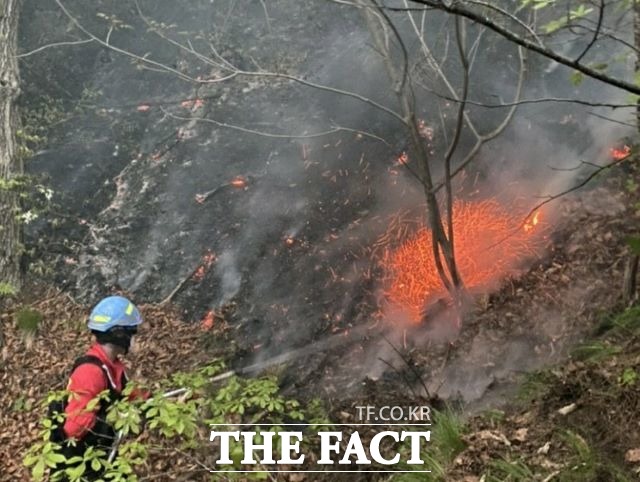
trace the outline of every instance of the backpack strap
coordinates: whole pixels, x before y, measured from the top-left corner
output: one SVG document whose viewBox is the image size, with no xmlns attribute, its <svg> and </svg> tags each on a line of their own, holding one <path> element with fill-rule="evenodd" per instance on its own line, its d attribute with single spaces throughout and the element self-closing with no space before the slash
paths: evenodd
<svg viewBox="0 0 640 482">
<path fill-rule="evenodd" d="M 76 359 L 72 368 L 71 372 L 73 373 L 75 369 L 82 365 L 87 364 L 92 364 L 97 366 L 101 368 L 105 376 L 108 386 L 109 390 L 113 392 L 116 390 L 116 385 L 107 366 L 97 357 L 93 355 L 85 355 Z"/>
</svg>

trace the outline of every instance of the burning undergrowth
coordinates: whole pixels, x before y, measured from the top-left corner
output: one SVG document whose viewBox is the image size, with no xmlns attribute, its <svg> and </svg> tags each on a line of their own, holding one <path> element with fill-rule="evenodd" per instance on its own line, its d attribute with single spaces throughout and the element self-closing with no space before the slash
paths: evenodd
<svg viewBox="0 0 640 482">
<path fill-rule="evenodd" d="M 541 254 L 541 243 L 544 227 L 540 223 L 541 216 L 539 210 L 526 218 L 524 209 L 512 206 L 505 208 L 495 199 L 458 201 L 453 204 L 454 248 L 456 263 L 466 290 L 472 293 L 487 293 L 529 260 L 538 258 Z M 395 239 L 396 248 L 385 247 L 382 262 L 386 275 L 384 295 L 389 312 L 395 312 L 412 323 L 429 322 L 425 319 L 425 311 L 436 301 L 449 298 L 434 262 L 432 236 L 428 229 L 421 225 L 410 234 L 411 226 L 415 224 L 415 219 L 403 219 L 399 216 L 385 235 L 385 239 Z"/>
<path fill-rule="evenodd" d="M 547 253 L 519 276 L 503 278 L 500 288 L 478 296 L 467 311 L 453 344 L 439 342 L 425 323 L 402 325 L 400 331 L 378 322 L 345 334 L 320 353 L 309 352 L 303 363 L 293 362 L 299 379 L 322 379 L 321 385 L 328 397 L 355 399 L 362 396 L 381 397 L 414 391 L 428 398 L 436 396 L 451 400 L 459 399 L 481 407 L 499 404 L 522 373 L 563 359 L 570 348 L 600 322 L 599 313 L 617 308 L 619 300 L 619 286 L 608 280 L 621 280 L 623 268 L 620 261 L 625 251 L 624 237 L 633 231 L 624 218 L 639 214 L 626 211 L 625 192 L 618 192 L 620 182 L 613 178 L 609 183 L 582 195 L 566 199 L 556 211 L 556 230 L 546 235 L 540 246 Z M 442 321 L 449 326 L 453 322 L 449 314 Z M 304 390 L 305 383 L 295 383 L 296 388 Z M 362 379 L 368 379 L 369 383 L 362 385 Z"/>
</svg>

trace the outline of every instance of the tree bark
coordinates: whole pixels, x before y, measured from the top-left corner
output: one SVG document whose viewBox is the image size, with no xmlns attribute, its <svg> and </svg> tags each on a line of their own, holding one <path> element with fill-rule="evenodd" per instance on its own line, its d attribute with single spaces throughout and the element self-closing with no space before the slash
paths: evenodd
<svg viewBox="0 0 640 482">
<path fill-rule="evenodd" d="M 640 0 L 634 0 L 633 4 L 634 24 L 634 45 L 637 51 L 640 47 Z M 636 109 L 637 123 L 636 128 L 640 133 L 640 99 L 638 99 Z M 640 71 L 640 54 L 636 54 L 635 70 L 636 74 Z"/>
<path fill-rule="evenodd" d="M 19 206 L 18 194 L 11 188 L 10 181 L 23 174 L 23 164 L 17 153 L 16 130 L 18 123 L 16 108 L 16 100 L 19 94 L 19 79 L 18 64 L 16 60 L 18 19 L 21 0 L 0 0 L 0 283 L 8 283 L 18 290 L 21 284 L 20 268 L 21 246 L 21 229 L 17 217 Z"/>
<path fill-rule="evenodd" d="M 626 306 L 632 305 L 635 300 L 637 277 L 639 261 L 639 255 L 630 255 L 626 262 L 623 281 L 623 301 Z"/>
</svg>

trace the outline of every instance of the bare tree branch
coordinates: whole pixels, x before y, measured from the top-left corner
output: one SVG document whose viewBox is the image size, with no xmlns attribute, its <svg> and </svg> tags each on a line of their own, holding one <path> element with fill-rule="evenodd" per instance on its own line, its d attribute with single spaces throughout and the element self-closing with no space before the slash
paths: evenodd
<svg viewBox="0 0 640 482">
<path fill-rule="evenodd" d="M 613 109 L 626 108 L 635 108 L 637 104 L 631 103 L 625 104 L 613 103 L 593 102 L 579 99 L 548 97 L 547 98 L 529 99 L 522 99 L 510 102 L 503 102 L 496 104 L 490 104 L 469 99 L 465 102 L 470 105 L 491 109 L 497 109 L 531 104 L 548 103 L 548 102 L 577 104 L 592 107 L 604 107 Z M 443 99 L 452 102 L 459 103 L 460 99 L 428 88 L 427 86 L 423 86 L 426 90 Z"/>
<path fill-rule="evenodd" d="M 467 167 L 473 160 L 479 151 L 483 144 L 495 138 L 504 131 L 514 115 L 518 105 L 517 102 L 512 106 L 510 111 L 501 124 L 495 129 L 487 134 L 481 135 L 478 134 L 478 140 L 472 149 L 451 174 L 451 177 L 455 177 Z M 519 47 L 518 51 L 520 62 L 520 71 L 518 83 L 516 90 L 515 99 L 519 99 L 521 95 L 524 82 L 525 64 L 525 59 L 523 49 Z M 435 186 L 434 191 L 437 192 L 444 186 L 444 180 Z"/>
<path fill-rule="evenodd" d="M 422 32 L 418 27 L 413 16 L 410 12 L 406 12 L 415 33 L 420 43 L 422 51 L 429 65 L 442 81 L 453 98 L 458 99 L 457 93 L 449 80 L 436 60 L 427 43 Z M 479 136 L 477 130 L 465 111 L 464 115 L 467 125 L 477 139 Z M 408 7 L 408 0 L 404 0 L 404 5 Z"/>
<path fill-rule="evenodd" d="M 271 26 L 271 22 L 267 6 L 265 0 L 260 0 L 261 5 L 263 9 L 265 15 L 265 19 L 269 33 L 271 33 L 272 29 Z"/>
<path fill-rule="evenodd" d="M 523 221 L 522 225 L 538 210 L 545 205 L 583 187 L 587 184 L 603 171 L 608 170 L 628 160 L 632 156 L 629 154 L 608 164 L 599 167 L 595 170 L 581 182 L 574 186 L 554 195 L 545 196 L 545 200 L 537 204 L 529 211 L 525 217 L 525 221 Z"/>
<path fill-rule="evenodd" d="M 164 40 L 182 50 L 194 56 L 205 63 L 227 71 L 231 73 L 238 72 L 238 69 L 221 56 L 217 55 L 217 51 L 213 50 L 214 54 L 222 61 L 219 63 L 214 61 L 208 57 L 195 50 L 190 40 L 187 40 L 188 47 L 168 36 L 163 33 L 161 29 L 143 13 L 138 1 L 138 0 L 134 1 L 139 16 L 151 31 Z"/>
<path fill-rule="evenodd" d="M 325 131 L 306 134 L 283 134 L 266 132 L 235 125 L 209 118 L 203 117 L 185 117 L 170 113 L 166 110 L 161 108 L 162 112 L 169 117 L 178 120 L 210 123 L 220 127 L 265 137 L 287 139 L 300 139 L 317 138 L 341 132 L 351 132 L 355 134 L 372 138 L 385 144 L 390 147 L 390 143 L 382 138 L 369 132 L 360 130 L 337 126 L 331 129 Z"/>
<path fill-rule="evenodd" d="M 534 30 L 528 25 L 520 19 L 518 18 L 516 14 L 511 13 L 504 9 L 499 6 L 493 4 L 478 0 L 468 0 L 469 3 L 475 4 L 494 11 L 499 13 L 505 17 L 516 23 L 521 27 L 525 29 L 536 41 L 541 47 L 543 44 L 540 38 Z"/>
<path fill-rule="evenodd" d="M 628 48 L 633 52 L 637 54 L 640 50 L 635 46 L 623 38 L 616 35 L 614 31 L 608 28 L 603 25 L 600 29 L 600 37 L 607 38 L 612 40 L 623 45 Z M 592 33 L 596 33 L 596 28 L 584 24 L 593 23 L 590 19 L 586 18 L 582 20 L 584 23 L 574 25 L 573 29 L 580 29 Z"/>
<path fill-rule="evenodd" d="M 449 3 L 442 0 L 412 0 L 413 2 L 435 8 L 453 15 L 460 15 L 488 28 L 510 41 L 515 43 L 527 49 L 542 55 L 561 64 L 574 69 L 592 78 L 634 94 L 640 94 L 640 86 L 634 84 L 618 78 L 613 77 L 595 69 L 564 56 L 546 47 L 541 46 L 523 37 L 503 26 L 486 16 L 473 11 L 465 7 L 465 2 L 453 2 Z"/>
<path fill-rule="evenodd" d="M 337 94 L 344 96 L 353 98 L 378 109 L 394 117 L 402 123 L 406 125 L 406 119 L 398 113 L 391 109 L 371 99 L 360 94 L 319 84 L 302 78 L 287 74 L 274 72 L 257 72 L 239 71 L 238 74 L 245 76 L 288 79 L 297 83 L 320 90 Z"/>
<path fill-rule="evenodd" d="M 196 83 L 206 84 L 217 83 L 230 79 L 237 75 L 235 72 L 225 77 L 217 79 L 197 79 L 166 65 L 117 47 L 106 41 L 101 39 L 86 29 L 66 8 L 60 0 L 55 0 L 56 3 L 71 22 L 82 32 L 96 42 L 101 45 L 127 57 L 132 58 L 137 61 L 150 65 L 157 68 L 161 71 L 173 74 L 180 78 L 180 79 Z"/>
<path fill-rule="evenodd" d="M 422 377 L 418 372 L 414 364 L 410 363 L 403 355 L 397 347 L 384 335 L 383 336 L 384 339 L 394 351 L 407 366 L 412 372 L 416 378 L 422 386 L 428 399 L 432 399 L 430 392 L 427 387 Z"/>
<path fill-rule="evenodd" d="M 493 244 L 487 247 L 487 251 L 503 243 L 522 229 L 531 218 L 534 213 L 547 204 L 578 190 L 587 184 L 603 171 L 608 170 L 627 161 L 631 158 L 631 153 L 606 165 L 600 166 L 595 170 L 581 182 L 574 186 L 558 193 L 553 195 L 545 196 L 545 199 L 531 208 L 523 218 L 522 222 L 512 231 L 504 237 Z M 592 165 L 591 163 L 583 163 L 585 164 Z"/>
<path fill-rule="evenodd" d="M 244 71 L 233 67 L 233 71 L 224 77 L 215 79 L 207 79 L 195 78 L 166 65 L 115 46 L 101 39 L 83 27 L 80 23 L 66 8 L 59 0 L 54 0 L 63 12 L 77 28 L 101 45 L 114 51 L 143 63 L 156 67 L 161 71 L 174 74 L 183 80 L 199 84 L 211 84 L 226 81 L 238 76 L 286 79 L 312 88 L 356 99 L 360 101 L 385 112 L 405 124 L 406 120 L 399 114 L 393 110 L 360 94 L 320 84 L 289 74 L 275 72 L 255 71 Z M 196 51 L 192 48 L 188 48 L 174 41 L 173 44 L 183 49 L 204 61 L 212 62 L 211 60 Z"/>
<path fill-rule="evenodd" d="M 74 41 L 65 41 L 47 44 L 30 51 L 14 56 L 17 58 L 24 58 L 35 54 L 43 51 L 47 49 L 52 48 L 64 46 L 68 46 L 81 45 L 93 42 L 95 40 L 91 38 L 89 39 Z"/>
<path fill-rule="evenodd" d="M 453 212 L 453 199 L 451 169 L 451 160 L 457 148 L 461 135 L 464 123 L 464 115 L 469 88 L 469 65 L 465 48 L 464 19 L 457 18 L 455 24 L 456 42 L 458 49 L 459 56 L 463 71 L 463 85 L 462 92 L 453 139 L 446 152 L 444 161 L 445 167 L 445 179 L 444 179 L 446 198 L 448 240 L 451 246 L 452 251 L 455 252 Z M 452 262 L 453 273 L 457 273 L 457 269 L 454 255 Z M 452 280 L 454 276 L 452 273 Z"/>
<path fill-rule="evenodd" d="M 405 384 L 409 389 L 415 398 L 418 398 L 418 394 L 414 391 L 413 385 L 405 374 L 397 368 L 391 363 L 381 357 L 378 357 L 378 360 L 385 364 L 386 366 L 390 368 L 398 375 L 404 380 Z M 401 359 L 404 361 L 404 358 Z"/>
<path fill-rule="evenodd" d="M 588 114 L 594 117 L 595 117 L 614 123 L 628 127 L 634 128 L 638 126 L 636 125 L 638 124 L 630 122 L 626 122 L 611 118 L 595 112 L 589 112 Z"/>
<path fill-rule="evenodd" d="M 593 36 L 590 42 L 582 52 L 576 59 L 575 62 L 579 63 L 580 61 L 588 52 L 596 42 L 600 33 L 604 16 L 605 4 L 605 0 L 600 0 L 600 4 L 598 18 L 596 28 Z"/>
</svg>

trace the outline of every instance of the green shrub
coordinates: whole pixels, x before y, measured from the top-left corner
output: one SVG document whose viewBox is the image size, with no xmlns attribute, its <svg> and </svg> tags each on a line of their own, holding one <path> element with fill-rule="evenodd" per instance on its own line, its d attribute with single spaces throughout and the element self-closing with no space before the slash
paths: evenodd
<svg viewBox="0 0 640 482">
<path fill-rule="evenodd" d="M 39 311 L 29 308 L 24 308 L 16 313 L 16 322 L 18 329 L 24 333 L 29 335 L 34 334 L 37 330 L 39 325 L 43 319 L 43 315 Z"/>
<path fill-rule="evenodd" d="M 174 375 L 168 385 L 178 381 L 187 391 L 182 399 L 166 398 L 161 388 L 151 399 L 129 401 L 126 397 L 110 406 L 107 419 L 117 431 L 125 436 L 118 450 L 118 457 L 112 462 L 108 461 L 109 453 L 89 447 L 82 456 L 67 460 L 61 453 L 62 446 L 49 441 L 51 431 L 65 419 L 63 414 L 52 420 L 45 418 L 41 421 L 42 430 L 38 442 L 30 448 L 23 462 L 29 468 L 35 481 L 43 480 L 49 472 L 49 481 L 59 480 L 63 475 L 72 482 L 81 481 L 85 471 L 90 468 L 104 470 L 103 480 L 111 482 L 137 482 L 135 468 L 144 462 L 151 451 L 161 451 L 166 454 L 183 455 L 193 460 L 206 459 L 211 449 L 208 439 L 201 436 L 200 430 L 210 424 L 232 423 L 249 426 L 257 424 L 270 430 L 277 429 L 278 425 L 291 421 L 309 420 L 307 414 L 297 401 L 284 398 L 279 392 L 277 381 L 273 376 L 253 379 L 228 378 L 224 384 L 217 384 L 214 391 L 210 379 L 224 369 L 223 363 L 216 361 L 209 366 L 187 373 L 183 372 Z M 152 437 L 140 437 L 143 428 L 158 440 L 158 436 L 168 442 L 167 446 L 154 445 Z M 43 407 L 48 406 L 51 400 L 65 396 L 64 392 L 51 393 L 43 403 Z M 264 479 L 265 472 L 252 474 L 243 474 L 243 480 Z M 94 408 L 101 397 L 108 395 L 106 391 L 88 405 L 88 409 Z M 314 417 L 320 417 L 320 407 L 314 402 Z M 129 384 L 123 393 L 128 396 L 135 387 Z M 64 467 L 64 462 L 71 462 L 73 467 Z"/>
</svg>

